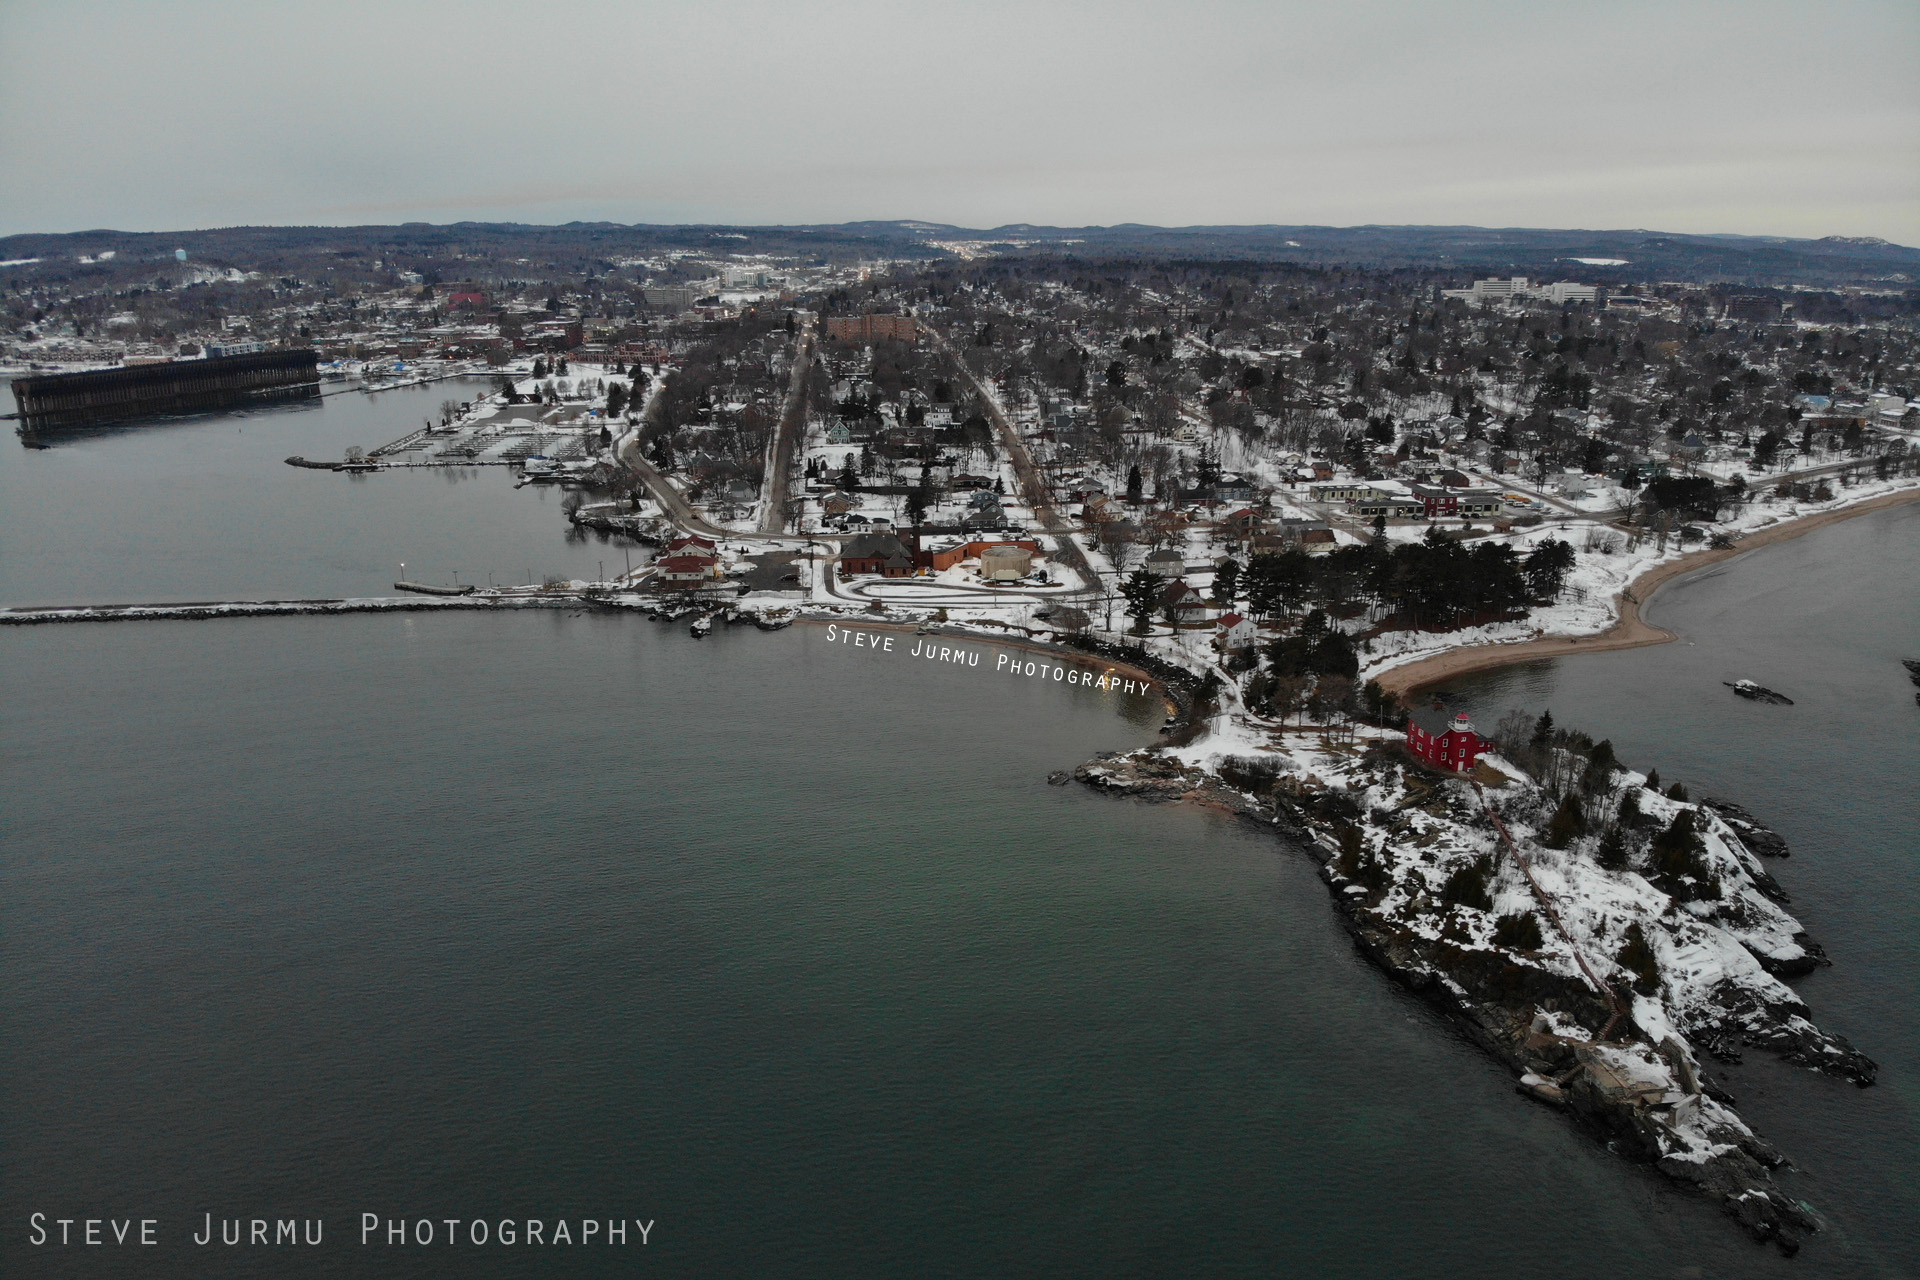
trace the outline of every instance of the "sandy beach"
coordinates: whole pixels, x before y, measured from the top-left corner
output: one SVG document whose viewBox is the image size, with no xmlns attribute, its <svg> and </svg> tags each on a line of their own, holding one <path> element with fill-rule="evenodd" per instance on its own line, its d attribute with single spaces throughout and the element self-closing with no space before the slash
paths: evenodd
<svg viewBox="0 0 1920 1280">
<path fill-rule="evenodd" d="M 1788 540 L 1841 521 L 1920 500 L 1920 489 L 1909 489 L 1879 496 L 1850 506 L 1778 523 L 1745 535 L 1728 548 L 1696 551 L 1659 565 L 1638 576 L 1616 599 L 1617 621 L 1604 631 L 1582 636 L 1549 636 L 1511 643 L 1468 646 L 1427 657 L 1384 672 L 1375 678 L 1386 692 L 1402 696 L 1460 676 L 1539 659 L 1660 644 L 1676 639 L 1674 634 L 1643 621 L 1642 611 L 1658 589 L 1673 579 L 1773 543 Z"/>
</svg>

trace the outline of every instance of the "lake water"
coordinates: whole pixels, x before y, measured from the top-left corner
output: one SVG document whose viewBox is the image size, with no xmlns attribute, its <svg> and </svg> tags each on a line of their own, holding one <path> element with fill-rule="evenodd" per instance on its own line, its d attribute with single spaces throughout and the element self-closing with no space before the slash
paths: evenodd
<svg viewBox="0 0 1920 1280">
<path fill-rule="evenodd" d="M 1454 692 L 1489 727 L 1509 707 L 1552 711 L 1557 723 L 1611 738 L 1622 760 L 1700 793 L 1735 799 L 1786 836 L 1794 855 L 1770 866 L 1794 900 L 1789 908 L 1828 949 L 1834 966 L 1794 982 L 1822 1026 L 1847 1036 L 1882 1065 L 1878 1086 L 1863 1092 L 1749 1055 L 1742 1067 L 1721 1069 L 1745 1116 L 1805 1167 L 1804 1190 L 1863 1251 L 1897 1242 L 1909 1274 L 1920 1274 L 1920 866 L 1920 709 L 1901 659 L 1920 659 L 1920 505 L 1908 504 L 1775 545 L 1677 581 L 1655 597 L 1648 617 L 1681 637 L 1678 643 L 1517 667 L 1472 679 Z M 1746 677 L 1794 698 L 1793 706 L 1758 704 L 1735 697 L 1723 683 Z"/>
<path fill-rule="evenodd" d="M 11 437 L 0 444 L 0 605 L 390 595 L 404 562 L 408 579 L 432 583 L 541 581 L 548 574 L 584 579 L 624 562 L 622 547 L 573 532 L 559 511 L 561 491 L 541 484 L 514 491 L 508 467 L 470 467 L 351 475 L 285 466 L 288 456 L 334 461 L 351 445 L 371 450 L 419 428 L 444 400 L 470 398 L 482 382 L 454 380 L 370 395 L 344 390 L 313 403 L 45 436 L 51 448 L 23 449 Z"/>
<path fill-rule="evenodd" d="M 820 630 L 720 631 L 705 641 L 635 617 L 553 612 L 132 623 L 1 630 L 10 800 L 0 811 L 0 1267 L 9 1275 L 480 1275 L 649 1269 L 670 1275 L 837 1275 L 1820 1276 L 1908 1274 L 1910 1127 L 1913 898 L 1889 845 L 1819 845 L 1760 758 L 1739 794 L 1797 843 L 1783 877 L 1838 964 L 1804 985 L 1818 1015 L 1881 1059 L 1887 1083 L 1865 1093 L 1750 1065 L 1740 1100 L 1809 1170 L 1793 1184 L 1836 1223 L 1792 1263 L 1749 1244 L 1723 1216 L 1513 1094 L 1509 1076 L 1356 955 L 1307 859 L 1241 822 L 1044 786 L 1046 771 L 1150 740 L 1159 704 L 828 646 Z M 365 572 L 307 553 L 308 540 L 218 510 L 161 521 L 145 545 L 172 585 L 151 589 L 96 537 L 36 542 L 47 564 L 15 565 L 24 525 L 104 491 L 158 510 L 139 478 L 218 421 L 89 438 L 85 468 L 54 454 L 2 450 L 0 520 L 10 601 L 230 597 L 222 567 L 252 566 L 252 593 L 291 596 L 379 591 L 388 572 L 371 549 L 440 536 L 402 496 L 450 492 L 431 474 L 347 478 L 283 467 L 286 453 L 325 454 L 274 414 L 275 439 L 239 475 L 302 497 L 299 529 L 351 526 Z M 358 1244 L 360 1213 L 396 1220 L 641 1218 L 655 1222 L 648 1246 L 499 1247 Z M 553 557 L 598 552 L 564 542 L 558 509 L 486 472 L 446 510 Z M 1557 718 L 1587 724 L 1673 777 L 1714 783 L 1689 721 L 1647 727 L 1624 702 L 1606 723 L 1551 685 Z M 32 1213 L 58 1218 L 157 1216 L 163 1244 L 145 1252 L 29 1245 Z M 205 1215 L 326 1220 L 321 1248 L 192 1246 Z M 1835 766 L 1859 816 L 1892 799 Z"/>
</svg>

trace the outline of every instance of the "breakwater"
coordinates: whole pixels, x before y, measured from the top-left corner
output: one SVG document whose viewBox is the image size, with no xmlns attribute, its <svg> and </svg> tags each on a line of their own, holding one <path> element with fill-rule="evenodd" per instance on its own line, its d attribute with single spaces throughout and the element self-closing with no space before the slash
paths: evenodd
<svg viewBox="0 0 1920 1280">
<path fill-rule="evenodd" d="M 391 597 L 35 606 L 0 609 L 0 626 L 28 626 L 67 623 L 176 620 L 196 621 L 259 617 L 442 611 L 510 611 L 530 609 L 593 609 L 634 613 L 664 621 L 710 616 L 728 625 L 743 624 L 769 631 L 790 627 L 797 614 L 787 605 L 746 609 L 713 601 L 696 602 L 612 592 L 591 584 L 548 589 L 462 592 L 410 583 L 395 583 L 399 589 L 430 594 Z"/>
<path fill-rule="evenodd" d="M 448 610 L 496 610 L 580 607 L 585 601 L 575 593 L 545 595 L 425 597 L 116 604 L 11 608 L 0 611 L 0 625 L 14 626 L 90 622 L 172 620 L 205 620 L 227 618 Z"/>
</svg>

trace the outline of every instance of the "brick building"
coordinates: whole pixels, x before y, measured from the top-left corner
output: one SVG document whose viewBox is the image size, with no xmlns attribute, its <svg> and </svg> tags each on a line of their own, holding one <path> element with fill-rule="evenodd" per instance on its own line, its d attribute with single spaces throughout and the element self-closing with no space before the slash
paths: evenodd
<svg viewBox="0 0 1920 1280">
<path fill-rule="evenodd" d="M 869 314 L 849 317 L 829 317 L 826 322 L 826 335 L 831 340 L 867 343 L 886 340 L 914 342 L 917 335 L 913 316 Z"/>
</svg>

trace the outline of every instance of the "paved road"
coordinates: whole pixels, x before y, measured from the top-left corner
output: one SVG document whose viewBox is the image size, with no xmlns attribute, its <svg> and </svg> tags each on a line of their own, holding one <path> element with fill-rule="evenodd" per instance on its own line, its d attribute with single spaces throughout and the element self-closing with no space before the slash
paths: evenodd
<svg viewBox="0 0 1920 1280">
<path fill-rule="evenodd" d="M 978 378 L 942 334 L 923 322 L 917 325 L 950 359 L 960 374 L 978 394 L 1012 464 L 1022 496 L 1044 529 L 1055 537 L 1058 544 L 1058 556 L 1078 573 L 1087 591 L 1098 592 L 1100 579 L 1074 538 L 1074 526 L 1061 515 L 1052 501 L 1051 494 L 1022 439 L 1002 411 L 997 398 Z"/>
<path fill-rule="evenodd" d="M 681 529 L 712 537 L 729 536 L 729 531 L 717 527 L 698 514 L 686 498 L 657 467 L 644 456 L 641 449 L 641 441 L 644 431 L 634 431 L 621 448 L 620 459 L 640 476 L 669 519 Z M 659 377 L 642 418 L 643 425 L 657 420 L 665 403 L 664 388 L 659 386 L 671 373 L 663 372 Z"/>
<path fill-rule="evenodd" d="M 807 375 L 814 355 L 813 317 L 809 316 L 800 327 L 787 397 L 772 446 L 760 530 L 764 535 L 777 535 L 784 532 L 788 520 L 792 465 L 804 432 L 805 420 Z"/>
</svg>

